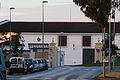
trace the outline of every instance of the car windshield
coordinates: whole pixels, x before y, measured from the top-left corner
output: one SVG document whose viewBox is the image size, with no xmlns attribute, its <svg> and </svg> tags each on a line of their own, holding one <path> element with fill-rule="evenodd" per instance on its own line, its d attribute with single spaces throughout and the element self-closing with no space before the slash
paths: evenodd
<svg viewBox="0 0 120 80">
<path fill-rule="evenodd" d="M 37 64 L 37 61 L 34 61 L 35 64 Z"/>
<path fill-rule="evenodd" d="M 36 60 L 39 62 L 37 63 L 42 63 L 41 60 Z"/>
<path fill-rule="evenodd" d="M 17 59 L 11 59 L 11 64 L 17 64 Z"/>
<path fill-rule="evenodd" d="M 25 59 L 25 62 L 28 63 L 32 63 L 32 60 L 30 59 Z"/>
</svg>

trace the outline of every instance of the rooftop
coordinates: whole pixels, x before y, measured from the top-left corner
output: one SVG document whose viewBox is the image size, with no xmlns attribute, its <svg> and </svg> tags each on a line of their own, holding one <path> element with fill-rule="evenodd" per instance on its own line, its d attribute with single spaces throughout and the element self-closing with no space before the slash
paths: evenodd
<svg viewBox="0 0 120 80">
<path fill-rule="evenodd" d="M 102 30 L 96 23 L 92 22 L 44 22 L 44 32 L 49 33 L 58 33 L 62 32 L 69 33 L 101 33 L 102 31 Z M 14 32 L 42 32 L 42 22 L 12 22 L 11 25 L 12 25 L 11 30 Z M 10 25 L 8 21 L 7 23 L 5 23 L 1 25 L 0 26 L 0 32 L 3 27 L 5 28 L 5 26 L 8 30 L 9 32 L 9 25 Z M 119 33 L 120 33 L 120 23 L 118 22 L 114 23 L 116 24 L 116 32 Z M 113 23 L 112 24 L 113 26 Z"/>
</svg>

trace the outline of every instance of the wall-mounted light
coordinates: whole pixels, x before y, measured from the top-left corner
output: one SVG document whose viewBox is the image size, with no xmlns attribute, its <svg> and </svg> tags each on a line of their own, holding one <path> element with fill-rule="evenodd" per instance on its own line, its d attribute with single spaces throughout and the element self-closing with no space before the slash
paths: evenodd
<svg viewBox="0 0 120 80">
<path fill-rule="evenodd" d="M 73 50 L 75 50 L 75 44 L 73 44 Z"/>
</svg>

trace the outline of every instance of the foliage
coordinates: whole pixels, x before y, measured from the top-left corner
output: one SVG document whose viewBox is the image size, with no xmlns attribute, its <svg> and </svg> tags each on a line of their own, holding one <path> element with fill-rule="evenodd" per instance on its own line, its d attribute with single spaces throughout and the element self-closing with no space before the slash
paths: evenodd
<svg viewBox="0 0 120 80">
<path fill-rule="evenodd" d="M 110 41 L 111 45 L 110 43 L 111 49 L 111 55 L 116 55 L 117 54 L 116 50 L 118 49 L 118 46 L 114 44 L 112 44 L 113 38 L 115 36 L 111 36 L 111 41 L 110 39 L 111 43 Z M 105 39 L 105 44 L 102 45 L 104 46 L 103 49 L 104 50 L 106 54 L 104 55 L 108 56 L 108 53 L 106 49 L 110 48 L 109 47 L 109 36 L 107 35 Z"/>
<path fill-rule="evenodd" d="M 22 36 L 20 34 L 19 32 L 17 35 L 12 36 L 11 46 L 12 44 L 11 48 L 12 46 L 11 50 L 12 54 L 11 55 L 15 57 L 21 56 L 23 52 L 24 44 L 22 43 L 20 43 L 20 41 L 24 42 L 24 40 L 20 38 L 22 38 Z"/>
<path fill-rule="evenodd" d="M 103 27 L 108 28 L 108 19 L 112 9 L 113 18 L 114 16 L 114 10 L 119 7 L 120 3 L 119 0 L 112 0 L 112 3 L 111 0 L 73 0 L 73 3 L 74 1 L 76 5 L 80 6 L 81 11 L 85 14 L 85 16 L 96 22 L 99 26 L 103 28 Z"/>
<path fill-rule="evenodd" d="M 7 33 L 9 32 L 5 32 L 9 30 L 5 27 L 2 27 L 0 30 L 0 33 L 3 35 Z"/>
<path fill-rule="evenodd" d="M 23 49 L 25 45 L 23 44 L 24 40 L 23 36 L 21 36 L 21 33 L 16 33 L 16 35 L 12 35 L 11 37 L 11 41 L 10 38 L 10 37 L 6 39 L 3 38 L 6 36 L 6 34 L 3 34 L 1 31 L 2 36 L 5 36 L 0 38 L 2 39 L 1 40 L 5 41 L 0 44 L 3 45 L 2 48 L 4 48 L 4 43 L 5 44 L 9 44 L 9 46 L 11 42 L 11 49 L 8 51 L 7 49 L 3 50 L 5 56 L 7 56 L 9 54 L 12 56 L 18 57 L 16 56 L 21 56 L 23 52 Z M 6 33 L 8 32 L 4 32 Z"/>
<path fill-rule="evenodd" d="M 75 4 L 79 6 L 81 10 L 85 15 L 87 17 L 96 22 L 99 26 L 99 27 L 108 29 L 109 23 L 108 25 L 108 20 L 110 15 L 113 17 L 111 18 L 115 18 L 115 11 L 116 9 L 120 10 L 120 0 L 74 0 L 72 1 L 76 3 Z M 113 39 L 115 35 L 115 33 L 112 37 L 111 35 L 111 41 L 110 39 L 111 43 L 110 41 L 112 52 L 112 54 L 116 54 L 116 53 L 115 49 L 119 48 L 114 44 L 112 44 L 112 41 L 115 39 Z M 109 42 L 109 37 L 107 37 L 105 41 L 104 47 L 103 50 L 107 51 L 104 49 L 108 48 Z"/>
<path fill-rule="evenodd" d="M 3 41 L 7 41 L 9 38 L 8 39 L 6 35 L 9 33 L 5 31 L 7 31 L 8 30 L 4 27 L 3 26 L 0 30 L 0 40 Z"/>
<path fill-rule="evenodd" d="M 0 45 L 3 50 L 4 49 L 4 50 L 3 51 L 5 56 L 9 54 L 12 56 L 19 56 L 23 53 L 24 43 L 23 45 L 24 40 L 23 35 L 22 37 L 21 33 L 17 32 L 11 34 L 11 38 L 13 39 L 10 39 L 10 36 L 7 35 L 10 35 L 10 32 L 7 31 L 9 31 L 8 28 L 4 27 L 1 27 L 0 30 L 0 39 L 1 43 L 0 44 L 2 45 Z M 9 50 L 5 49 L 4 48 L 4 44 L 5 45 L 9 45 L 9 47 L 11 43 L 11 49 Z"/>
</svg>

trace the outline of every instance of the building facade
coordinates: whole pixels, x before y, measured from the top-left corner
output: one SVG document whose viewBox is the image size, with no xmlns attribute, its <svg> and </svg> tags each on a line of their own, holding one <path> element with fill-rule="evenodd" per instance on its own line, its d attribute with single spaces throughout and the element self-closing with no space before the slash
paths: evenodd
<svg viewBox="0 0 120 80">
<path fill-rule="evenodd" d="M 103 36 L 102 30 L 98 25 L 93 22 L 45 22 L 44 29 L 45 29 L 44 36 L 44 43 L 48 43 L 48 44 L 52 42 L 53 39 L 55 44 L 56 42 L 57 50 L 60 51 L 60 50 L 64 52 L 64 65 L 74 65 L 87 64 L 96 62 L 95 59 L 97 60 L 96 57 L 96 47 L 95 47 L 97 42 L 101 43 Z M 24 50 L 30 50 L 29 44 L 32 43 L 36 43 L 41 44 L 42 42 L 42 22 L 12 22 L 12 30 L 13 32 L 17 31 L 22 33 L 21 34 L 23 37 L 25 41 L 24 42 L 25 45 Z M 120 27 L 119 29 L 120 23 L 118 23 L 120 22 L 116 23 L 116 30 L 115 43 L 120 49 Z M 2 24 L 1 27 L 4 27 L 9 28 L 9 23 L 5 23 L 7 24 Z M 26 54 L 30 54 L 32 53 L 28 53 Z M 41 51 L 38 52 L 42 52 L 42 49 Z M 101 52 L 100 54 L 102 55 Z"/>
</svg>

